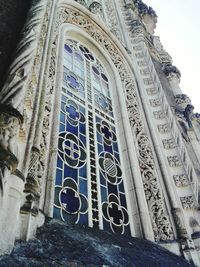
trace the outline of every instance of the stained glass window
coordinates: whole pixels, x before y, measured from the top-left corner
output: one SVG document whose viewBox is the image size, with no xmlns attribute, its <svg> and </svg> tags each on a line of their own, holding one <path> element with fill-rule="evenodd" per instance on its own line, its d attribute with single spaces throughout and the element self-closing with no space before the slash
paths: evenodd
<svg viewBox="0 0 200 267">
<path fill-rule="evenodd" d="M 124 185 L 124 177 L 121 162 L 117 136 L 114 119 L 109 81 L 109 77 L 102 65 L 92 52 L 84 45 L 72 40 L 67 40 L 64 46 L 63 67 L 63 79 L 61 99 L 60 118 L 57 159 L 57 167 L 55 191 L 54 217 L 64 220 L 87 225 L 89 224 L 97 228 L 103 225 L 103 229 L 122 234 L 126 233 L 130 233 L 129 224 L 129 220 Z"/>
</svg>

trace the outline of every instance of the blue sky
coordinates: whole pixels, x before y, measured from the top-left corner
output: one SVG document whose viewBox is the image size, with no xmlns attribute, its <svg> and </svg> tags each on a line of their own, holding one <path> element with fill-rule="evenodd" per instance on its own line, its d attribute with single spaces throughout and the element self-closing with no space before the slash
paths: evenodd
<svg viewBox="0 0 200 267">
<path fill-rule="evenodd" d="M 158 16 L 157 28 L 154 34 L 160 36 L 162 44 L 167 51 L 172 56 L 173 60 L 173 64 L 177 66 L 182 73 L 181 84 L 180 84 L 182 91 L 190 97 L 195 108 L 195 112 L 200 112 L 200 81 L 199 83 L 200 75 L 200 0 L 143 0 L 143 2 L 152 7 L 156 12 Z"/>
</svg>

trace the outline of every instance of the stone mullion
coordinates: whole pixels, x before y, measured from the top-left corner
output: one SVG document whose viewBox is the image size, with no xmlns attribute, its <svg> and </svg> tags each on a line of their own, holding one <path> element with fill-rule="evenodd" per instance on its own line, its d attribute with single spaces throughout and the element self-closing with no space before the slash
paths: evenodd
<svg viewBox="0 0 200 267">
<path fill-rule="evenodd" d="M 88 137 L 89 143 L 89 156 L 90 176 L 90 186 L 88 187 L 90 191 L 91 198 L 92 216 L 92 226 L 95 228 L 99 228 L 99 208 L 98 191 L 97 172 L 96 163 L 97 165 L 96 155 L 95 138 L 95 134 L 96 134 L 94 125 L 95 125 L 94 118 L 95 114 L 91 104 L 89 103 L 93 104 L 94 100 L 93 99 L 92 86 L 91 75 L 90 64 L 87 60 L 86 65 L 87 84 L 87 88 L 88 108 L 88 130 L 89 139 Z"/>
</svg>

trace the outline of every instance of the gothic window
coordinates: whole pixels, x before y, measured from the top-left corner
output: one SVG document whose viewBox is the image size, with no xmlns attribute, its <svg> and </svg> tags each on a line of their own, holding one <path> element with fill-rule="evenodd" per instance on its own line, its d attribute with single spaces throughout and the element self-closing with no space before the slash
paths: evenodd
<svg viewBox="0 0 200 267">
<path fill-rule="evenodd" d="M 123 170 L 121 164 L 119 149 L 111 98 L 111 91 L 108 74 L 100 62 L 90 50 L 85 45 L 73 40 L 67 40 L 64 46 L 63 67 L 63 78 L 61 98 L 60 120 L 59 131 L 57 159 L 57 166 L 55 192 L 54 217 L 59 218 L 65 221 L 70 221 L 112 231 L 118 233 L 130 233 L 129 224 L 129 219 L 125 194 Z"/>
</svg>

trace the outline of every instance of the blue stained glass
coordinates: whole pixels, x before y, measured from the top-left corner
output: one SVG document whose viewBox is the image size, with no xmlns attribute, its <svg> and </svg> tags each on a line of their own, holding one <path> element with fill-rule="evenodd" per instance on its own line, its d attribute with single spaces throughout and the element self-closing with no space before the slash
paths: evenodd
<svg viewBox="0 0 200 267">
<path fill-rule="evenodd" d="M 110 231 L 110 224 L 105 220 L 103 220 L 103 226 L 104 230 L 109 231 Z"/>
<path fill-rule="evenodd" d="M 66 96 L 62 94 L 62 103 L 66 104 L 65 103 L 67 102 L 67 97 Z"/>
<path fill-rule="evenodd" d="M 79 137 L 80 139 L 86 147 L 86 137 L 83 135 L 81 133 Z"/>
<path fill-rule="evenodd" d="M 114 151 L 118 152 L 118 147 L 117 142 L 113 142 L 113 145 Z"/>
<path fill-rule="evenodd" d="M 108 189 L 108 193 L 111 194 L 112 193 L 116 195 L 117 196 L 118 196 L 118 192 L 117 187 L 116 185 L 113 185 L 109 183 L 107 183 Z"/>
<path fill-rule="evenodd" d="M 87 178 L 87 169 L 85 164 L 80 170 L 79 168 L 79 175 L 82 177 Z"/>
<path fill-rule="evenodd" d="M 64 47 L 67 52 L 71 54 L 72 52 L 73 54 L 72 48 L 71 50 L 70 46 L 65 44 Z"/>
<path fill-rule="evenodd" d="M 98 132 L 97 134 L 97 141 L 100 143 L 102 143 L 102 137 Z"/>
<path fill-rule="evenodd" d="M 65 103 L 63 102 L 61 102 L 61 109 L 65 114 Z"/>
<path fill-rule="evenodd" d="M 119 191 L 121 192 L 125 192 L 123 183 L 122 181 L 119 185 Z"/>
<path fill-rule="evenodd" d="M 77 127 L 73 127 L 71 124 L 67 123 L 66 130 L 67 131 L 76 135 L 77 137 L 78 132 L 78 128 Z"/>
<path fill-rule="evenodd" d="M 64 115 L 61 111 L 60 118 L 60 122 L 65 123 L 65 113 Z"/>
<path fill-rule="evenodd" d="M 83 179 L 79 178 L 79 192 L 83 194 L 87 197 L 87 181 Z"/>
<path fill-rule="evenodd" d="M 100 181 L 101 185 L 107 186 L 106 185 L 106 181 L 102 174 L 100 172 Z"/>
<path fill-rule="evenodd" d="M 60 122 L 60 126 L 59 130 L 60 132 L 65 131 L 65 125 L 61 123 Z"/>
<path fill-rule="evenodd" d="M 98 145 L 98 151 L 100 154 L 103 150 L 103 146 L 99 144 Z"/>
<path fill-rule="evenodd" d="M 107 189 L 105 187 L 101 186 L 101 198 L 102 202 L 107 201 Z"/>
<path fill-rule="evenodd" d="M 111 153 L 112 154 L 113 153 L 112 148 L 112 147 L 105 144 L 104 145 L 104 150 Z"/>
<path fill-rule="evenodd" d="M 77 120 L 79 118 L 79 114 L 74 106 L 70 105 L 69 106 L 65 106 L 67 107 L 65 108 L 67 113 L 68 113 L 70 118 L 74 120 Z"/>
<path fill-rule="evenodd" d="M 120 201 L 122 206 L 125 207 L 127 206 L 126 201 L 125 195 L 120 193 L 119 196 L 120 194 Z"/>
<path fill-rule="evenodd" d="M 54 218 L 60 218 L 60 209 L 54 206 L 53 215 Z"/>
<path fill-rule="evenodd" d="M 88 215 L 86 214 L 81 214 L 80 217 L 79 223 L 83 225 L 88 225 Z"/>
<path fill-rule="evenodd" d="M 64 171 L 64 177 L 67 178 L 65 177 L 70 177 L 74 179 L 76 182 L 77 180 L 77 176 L 78 172 L 77 169 L 75 169 L 71 168 L 66 165 L 65 164 Z"/>
<path fill-rule="evenodd" d="M 118 161 L 120 162 L 119 153 L 115 152 L 114 154 Z"/>
<path fill-rule="evenodd" d="M 62 169 L 63 167 L 63 161 L 59 158 L 61 157 L 57 157 L 57 167 Z"/>
<path fill-rule="evenodd" d="M 79 129 L 80 133 L 85 134 L 86 132 L 86 127 L 85 123 L 80 123 L 79 125 Z"/>
<path fill-rule="evenodd" d="M 62 183 L 62 170 L 57 169 L 56 172 L 56 183 L 57 185 L 61 185 Z"/>
</svg>

